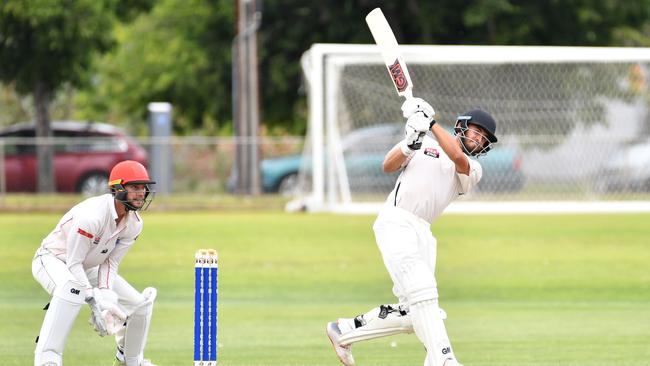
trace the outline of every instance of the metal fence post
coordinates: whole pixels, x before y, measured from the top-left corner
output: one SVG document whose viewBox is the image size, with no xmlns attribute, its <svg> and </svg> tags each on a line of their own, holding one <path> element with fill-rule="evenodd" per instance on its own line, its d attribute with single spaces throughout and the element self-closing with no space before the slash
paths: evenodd
<svg viewBox="0 0 650 366">
<path fill-rule="evenodd" d="M 171 148 L 172 116 L 172 104 L 165 102 L 153 102 L 148 104 L 150 137 L 152 137 L 152 143 L 150 147 L 149 165 L 149 169 L 152 179 L 156 181 L 155 189 L 157 193 L 164 194 L 168 194 L 172 192 L 173 170 L 173 164 Z"/>
</svg>

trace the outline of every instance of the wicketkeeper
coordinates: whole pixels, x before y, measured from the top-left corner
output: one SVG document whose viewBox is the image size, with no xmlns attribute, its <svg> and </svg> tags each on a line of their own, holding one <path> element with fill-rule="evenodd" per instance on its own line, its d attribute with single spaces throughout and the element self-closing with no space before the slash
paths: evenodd
<svg viewBox="0 0 650 366">
<path fill-rule="evenodd" d="M 327 333 L 341 362 L 347 366 L 355 365 L 350 346 L 355 342 L 401 333 L 415 332 L 427 351 L 425 366 L 460 366 L 453 351 L 444 325 L 445 313 L 438 305 L 438 294 L 435 273 L 437 243 L 431 232 L 430 225 L 455 198 L 470 191 L 481 179 L 482 167 L 474 157 L 485 155 L 497 141 L 495 120 L 486 112 L 479 109 L 472 110 L 457 118 L 454 137 L 437 124 L 434 118 L 434 109 L 424 100 L 416 98 L 407 100 L 402 106 L 403 115 L 407 120 L 405 128 L 405 139 L 395 145 L 387 154 L 383 163 L 383 171 L 388 172 L 401 171 L 394 188 L 388 197 L 373 226 L 377 244 L 394 285 L 393 291 L 399 302 L 395 304 L 382 305 L 354 318 L 343 318 L 327 324 Z M 428 132 L 432 133 L 434 138 L 429 137 Z"/>
<path fill-rule="evenodd" d="M 54 229 L 42 242 L 36 253 L 32 263 L 33 276 L 51 296 L 37 342 L 34 361 L 34 366 L 61 366 L 63 352 L 67 337 L 83 304 L 89 305 L 91 310 L 91 323 L 100 336 L 114 335 L 117 343 L 116 364 L 131 366 L 156 366 L 143 357 L 157 289 L 149 287 L 140 293 L 118 274 L 119 264 L 142 231 L 143 222 L 138 212 L 147 208 L 154 196 L 151 186 L 156 183 L 150 179 L 144 166 L 136 161 L 124 161 L 117 164 L 111 171 L 108 183 L 111 193 L 89 198 L 76 205 L 63 216 Z"/>
</svg>

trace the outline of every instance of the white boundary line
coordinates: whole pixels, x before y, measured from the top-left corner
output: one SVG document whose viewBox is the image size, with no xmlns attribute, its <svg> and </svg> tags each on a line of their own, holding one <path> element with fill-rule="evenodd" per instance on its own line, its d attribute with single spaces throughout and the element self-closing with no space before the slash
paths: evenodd
<svg viewBox="0 0 650 366">
<path fill-rule="evenodd" d="M 640 213 L 650 213 L 650 201 L 511 201 L 489 201 L 485 202 L 452 202 L 443 214 L 569 214 L 617 214 Z M 376 214 L 383 205 L 378 203 L 349 203 L 345 205 L 319 208 L 312 207 L 307 209 L 312 212 L 331 212 L 341 214 Z"/>
</svg>

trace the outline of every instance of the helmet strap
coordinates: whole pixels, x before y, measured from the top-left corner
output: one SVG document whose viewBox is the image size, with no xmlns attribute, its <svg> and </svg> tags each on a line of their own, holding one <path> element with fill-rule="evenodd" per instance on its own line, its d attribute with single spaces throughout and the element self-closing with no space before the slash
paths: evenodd
<svg viewBox="0 0 650 366">
<path fill-rule="evenodd" d="M 128 192 L 123 184 L 117 184 L 112 186 L 111 187 L 111 192 L 116 200 L 123 204 L 127 211 L 142 211 L 146 210 L 155 196 L 155 192 L 149 189 L 148 185 L 146 185 L 146 190 L 145 195 L 144 202 L 143 206 L 139 208 L 132 205 L 127 199 Z"/>
</svg>

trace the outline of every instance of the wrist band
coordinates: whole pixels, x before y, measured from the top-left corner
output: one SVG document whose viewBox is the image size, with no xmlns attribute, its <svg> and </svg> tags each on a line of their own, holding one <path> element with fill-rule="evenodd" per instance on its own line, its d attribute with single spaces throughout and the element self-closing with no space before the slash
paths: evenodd
<svg viewBox="0 0 650 366">
<path fill-rule="evenodd" d="M 406 140 L 403 140 L 400 144 L 400 148 L 403 155 L 407 157 L 410 157 L 415 151 L 410 149 L 407 145 Z"/>
</svg>

